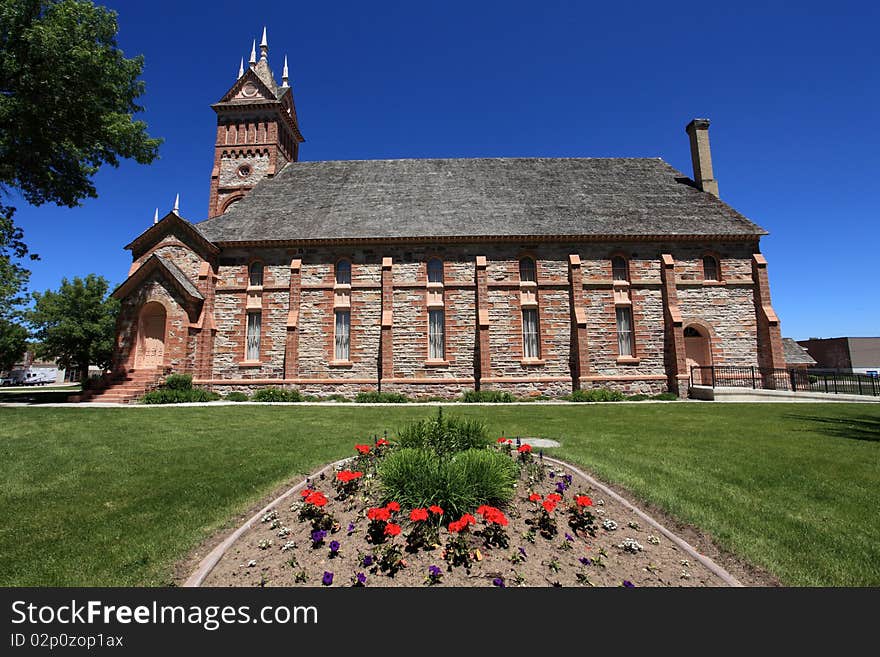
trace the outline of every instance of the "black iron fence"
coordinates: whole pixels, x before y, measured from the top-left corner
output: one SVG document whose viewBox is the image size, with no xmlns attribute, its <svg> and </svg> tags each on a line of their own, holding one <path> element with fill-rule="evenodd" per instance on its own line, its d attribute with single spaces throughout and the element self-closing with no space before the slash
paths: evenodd
<svg viewBox="0 0 880 657">
<path fill-rule="evenodd" d="M 690 373 L 690 384 L 717 387 L 737 387 L 741 388 L 820 392 L 834 394 L 848 394 L 880 396 L 880 378 L 863 374 L 851 374 L 812 372 L 801 369 L 770 369 L 742 366 L 693 366 Z"/>
</svg>

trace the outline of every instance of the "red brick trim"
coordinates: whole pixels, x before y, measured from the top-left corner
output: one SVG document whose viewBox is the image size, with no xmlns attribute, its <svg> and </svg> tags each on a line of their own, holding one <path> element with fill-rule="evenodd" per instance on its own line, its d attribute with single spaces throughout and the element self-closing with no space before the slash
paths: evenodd
<svg viewBox="0 0 880 657">
<path fill-rule="evenodd" d="M 475 259 L 475 272 L 477 319 L 477 337 L 476 344 L 479 356 L 477 360 L 478 370 L 474 373 L 478 388 L 481 382 L 491 376 L 491 351 L 489 331 L 488 292 L 487 257 L 480 255 Z"/>
<path fill-rule="evenodd" d="M 393 261 L 392 257 L 383 257 L 382 261 L 381 284 L 381 309 L 380 348 L 380 381 L 388 380 L 393 378 L 393 306 L 394 300 Z"/>
<path fill-rule="evenodd" d="M 664 308 L 664 357 L 669 389 L 680 394 L 679 383 L 686 374 L 686 364 L 683 331 L 683 322 L 678 303 L 675 275 L 675 261 L 671 254 L 661 254 L 661 266 L 662 296 Z"/>
<path fill-rule="evenodd" d="M 580 377 L 580 382 L 592 382 L 615 381 L 659 381 L 666 380 L 669 378 L 665 375 L 624 375 L 602 376 L 596 376 Z"/>
<path fill-rule="evenodd" d="M 590 370 L 586 311 L 583 304 L 583 274 L 579 254 L 569 254 L 569 300 L 571 311 L 571 334 L 574 341 L 573 350 L 575 356 L 572 370 L 572 383 L 575 390 L 580 376 L 589 374 Z"/>
<path fill-rule="evenodd" d="M 571 382 L 571 377 L 565 376 L 537 376 L 515 377 L 503 376 L 501 377 L 488 377 L 481 380 L 486 383 L 541 383 L 564 382 Z"/>
<path fill-rule="evenodd" d="M 756 313 L 758 346 L 758 366 L 765 371 L 776 368 L 786 368 L 779 320 L 772 306 L 766 260 L 762 254 L 754 253 L 752 259 L 752 268 L 754 283 L 754 300 Z M 774 387 L 774 377 L 769 372 L 764 382 L 765 387 Z"/>
<path fill-rule="evenodd" d="M 290 265 L 290 272 L 288 310 L 288 319 L 286 335 L 284 363 L 284 378 L 296 378 L 298 374 L 298 346 L 299 338 L 298 321 L 301 292 L 301 258 L 292 258 Z"/>
</svg>

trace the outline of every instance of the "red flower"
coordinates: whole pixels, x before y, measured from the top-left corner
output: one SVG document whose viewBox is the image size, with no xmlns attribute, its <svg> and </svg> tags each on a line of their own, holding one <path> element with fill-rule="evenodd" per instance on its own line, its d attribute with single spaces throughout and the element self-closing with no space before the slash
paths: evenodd
<svg viewBox="0 0 880 657">
<path fill-rule="evenodd" d="M 377 446 L 388 446 L 390 442 L 386 439 L 382 438 L 383 439 L 379 439 L 376 443 Z"/>
<path fill-rule="evenodd" d="M 547 495 L 546 499 L 554 503 L 555 504 L 559 503 L 562 499 L 562 498 L 559 494 L 555 493 L 551 493 Z"/>
<path fill-rule="evenodd" d="M 529 501 L 536 502 L 540 502 L 542 499 L 541 495 L 537 493 L 533 493 L 528 497 Z"/>
<path fill-rule="evenodd" d="M 472 514 L 466 513 L 460 518 L 459 522 L 464 522 L 466 527 L 469 523 L 470 524 L 476 525 L 476 519 Z"/>
<path fill-rule="evenodd" d="M 450 532 L 455 533 L 461 532 L 462 530 L 466 528 L 467 524 L 461 520 L 457 521 L 454 521 L 449 524 L 448 528 Z"/>
<path fill-rule="evenodd" d="M 437 505 L 432 505 L 428 507 L 428 510 L 437 515 L 442 515 L 443 513 L 443 509 Z"/>
<path fill-rule="evenodd" d="M 576 497 L 576 501 L 578 506 L 584 507 L 594 505 L 590 497 L 585 495 L 581 495 Z"/>
<path fill-rule="evenodd" d="M 504 526 L 508 525 L 508 520 L 500 510 L 494 507 L 486 506 L 484 511 L 481 515 L 483 516 L 485 522 L 498 524 Z M 478 508 L 478 513 L 480 512 Z"/>
<path fill-rule="evenodd" d="M 371 448 L 367 445 L 356 444 L 354 447 L 360 454 L 365 455 L 369 453 Z"/>
<path fill-rule="evenodd" d="M 375 508 L 369 509 L 367 515 L 368 519 L 373 520 L 388 521 L 390 518 L 390 512 L 387 508 L 379 507 Z"/>
<path fill-rule="evenodd" d="M 336 479 L 344 483 L 357 479 L 363 476 L 363 473 L 359 471 L 352 472 L 352 471 L 345 470 L 337 473 L 336 475 Z"/>
<path fill-rule="evenodd" d="M 314 491 L 309 494 L 305 499 L 305 503 L 320 507 L 326 505 L 328 501 L 324 494 L 318 491 Z"/>
<path fill-rule="evenodd" d="M 422 521 L 426 521 L 428 518 L 428 511 L 423 508 L 418 508 L 412 510 L 410 514 L 410 520 L 414 522 Z"/>
<path fill-rule="evenodd" d="M 542 506 L 547 513 L 552 513 L 555 509 L 557 504 L 558 503 L 554 501 L 548 500 L 543 502 Z"/>
<path fill-rule="evenodd" d="M 488 511 L 494 508 L 487 505 L 481 505 L 481 506 L 477 508 L 476 513 L 478 515 L 485 516 Z"/>
<path fill-rule="evenodd" d="M 392 523 L 388 522 L 384 530 L 384 534 L 388 536 L 398 536 L 401 532 L 401 526 L 397 524 Z"/>
<path fill-rule="evenodd" d="M 523 444 L 516 450 L 520 453 L 529 453 L 533 450 L 532 449 L 531 445 L 527 444 Z"/>
<path fill-rule="evenodd" d="M 391 512 L 395 512 L 400 511 L 400 506 L 398 502 L 394 501 L 392 501 L 387 504 L 385 508 Z"/>
<path fill-rule="evenodd" d="M 305 489 L 300 492 L 301 496 L 305 498 L 309 496 L 313 491 L 310 489 Z"/>
<path fill-rule="evenodd" d="M 499 443 L 506 443 L 508 439 L 507 439 L 504 437 L 499 437 L 496 442 Z"/>
</svg>

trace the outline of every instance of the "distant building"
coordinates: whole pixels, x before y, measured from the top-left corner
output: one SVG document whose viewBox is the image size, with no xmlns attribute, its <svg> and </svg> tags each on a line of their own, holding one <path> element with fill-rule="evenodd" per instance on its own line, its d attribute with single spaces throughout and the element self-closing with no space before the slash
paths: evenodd
<svg viewBox="0 0 880 657">
<path fill-rule="evenodd" d="M 783 338 L 782 340 L 785 360 L 787 369 L 806 369 L 816 367 L 817 363 L 815 359 L 811 357 L 805 348 L 801 346 L 792 338 Z"/>
<path fill-rule="evenodd" d="M 797 342 L 817 361 L 816 369 L 832 370 L 843 373 L 856 373 L 877 374 L 880 370 L 880 337 L 840 337 L 823 339 L 813 338 Z"/>
</svg>

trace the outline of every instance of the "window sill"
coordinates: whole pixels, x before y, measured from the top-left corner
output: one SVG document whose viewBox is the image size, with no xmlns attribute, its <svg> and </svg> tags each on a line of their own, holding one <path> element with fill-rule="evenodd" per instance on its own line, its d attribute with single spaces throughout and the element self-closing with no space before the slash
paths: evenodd
<svg viewBox="0 0 880 657">
<path fill-rule="evenodd" d="M 237 365 L 240 367 L 260 367 L 263 363 L 260 361 L 243 360 L 238 362 Z"/>
<path fill-rule="evenodd" d="M 726 282 L 717 280 L 705 280 L 701 282 L 703 286 L 711 287 L 720 286 L 726 286 Z"/>
<path fill-rule="evenodd" d="M 263 290 L 263 285 L 248 285 L 246 291 L 249 293 L 261 293 Z"/>
<path fill-rule="evenodd" d="M 628 356 L 620 356 L 616 359 L 617 364 L 636 365 L 640 364 L 640 358 Z"/>
<path fill-rule="evenodd" d="M 448 367 L 450 364 L 450 362 L 446 360 L 428 360 L 423 364 L 427 367 Z"/>
<path fill-rule="evenodd" d="M 348 360 L 343 361 L 341 360 L 334 360 L 329 362 L 329 367 L 336 368 L 348 368 L 352 367 L 354 363 Z"/>
<path fill-rule="evenodd" d="M 521 360 L 521 365 L 526 366 L 538 366 L 546 364 L 546 360 L 537 358 L 527 358 Z"/>
</svg>

